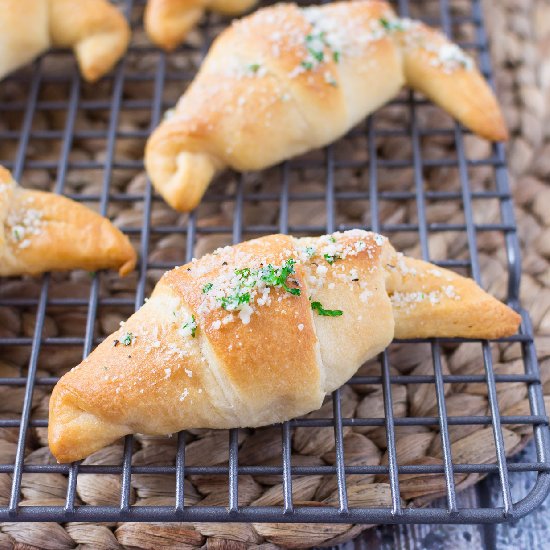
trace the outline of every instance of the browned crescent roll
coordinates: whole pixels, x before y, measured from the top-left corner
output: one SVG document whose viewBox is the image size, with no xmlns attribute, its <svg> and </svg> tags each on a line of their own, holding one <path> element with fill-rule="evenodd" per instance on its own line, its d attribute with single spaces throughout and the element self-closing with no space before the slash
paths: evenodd
<svg viewBox="0 0 550 550">
<path fill-rule="evenodd" d="M 419 22 L 398 18 L 386 2 L 357 0 L 301 9 L 293 4 L 282 4 L 261 10 L 236 22 L 216 39 L 197 76 L 178 103 L 148 140 L 145 158 L 146 168 L 156 188 L 169 204 L 177 210 L 187 211 L 197 206 L 214 175 L 227 167 L 242 171 L 261 169 L 326 144 L 340 137 L 367 115 L 394 97 L 405 83 L 422 92 L 475 132 L 491 140 L 506 140 L 507 132 L 502 115 L 493 93 L 469 56 L 439 33 Z"/>
<path fill-rule="evenodd" d="M 130 30 L 125 18 L 108 0 L 2 0 L 0 14 L 0 78 L 17 68 L 29 62 L 50 47 L 70 47 L 74 49 L 82 75 L 89 81 L 95 81 L 110 70 L 125 52 L 130 39 Z"/>
<path fill-rule="evenodd" d="M 127 237 L 112 225 L 110 221 L 82 205 L 65 197 L 46 192 L 23 189 L 16 184 L 7 170 L 0 166 L 0 276 L 35 275 L 47 271 L 77 269 L 93 271 L 107 268 L 118 269 L 121 275 L 127 274 L 134 268 L 136 261 L 136 254 Z"/>
<path fill-rule="evenodd" d="M 313 238 L 296 238 L 278 234 L 219 249 L 212 254 L 166 273 L 156 286 L 150 299 L 115 333 L 106 338 L 89 357 L 59 380 L 51 396 L 48 438 L 51 451 L 61 463 L 81 459 L 128 433 L 167 434 L 190 428 L 257 427 L 286 420 L 320 408 L 325 395 L 345 383 L 365 361 L 379 353 L 396 337 L 462 337 L 491 338 L 515 334 L 520 320 L 518 314 L 483 291 L 473 281 L 436 266 L 398 254 L 385 237 L 359 230 Z"/>
<path fill-rule="evenodd" d="M 148 0 L 145 11 L 144 18 L 145 29 L 150 39 L 159 46 L 167 50 L 172 50 L 180 44 L 202 17 L 207 9 L 227 15 L 238 15 L 248 10 L 255 4 L 257 0 Z"/>
</svg>

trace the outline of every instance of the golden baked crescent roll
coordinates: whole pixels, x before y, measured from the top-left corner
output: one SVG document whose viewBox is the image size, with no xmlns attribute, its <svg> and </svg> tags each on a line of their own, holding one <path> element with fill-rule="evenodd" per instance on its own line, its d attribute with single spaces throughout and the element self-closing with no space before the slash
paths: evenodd
<svg viewBox="0 0 550 550">
<path fill-rule="evenodd" d="M 129 273 L 135 266 L 136 254 L 127 237 L 112 225 L 110 221 L 82 205 L 65 197 L 47 192 L 23 189 L 16 184 L 7 170 L 0 166 L 0 276 L 33 275 L 48 271 L 58 270 L 81 269 L 92 271 L 109 268 L 118 269 L 121 276 Z"/>
<path fill-rule="evenodd" d="M 108 0 L 2 0 L 0 16 L 0 78 L 17 68 L 27 63 L 51 47 L 70 47 L 74 49 L 82 75 L 89 81 L 95 81 L 110 70 L 125 52 L 130 38 L 130 30 L 125 18 Z"/>
<path fill-rule="evenodd" d="M 345 383 L 365 361 L 381 352 L 395 337 L 427 336 L 491 338 L 514 334 L 521 318 L 512 310 L 483 291 L 473 281 L 434 265 L 397 254 L 384 236 L 358 230 L 313 238 L 295 238 L 283 235 L 273 235 L 227 247 L 166 273 L 156 286 L 150 299 L 116 332 L 105 339 L 89 357 L 59 380 L 50 399 L 48 446 L 61 463 L 80 459 L 128 433 L 167 434 L 190 428 L 255 427 L 283 421 L 319 409 L 325 395 Z"/>
<path fill-rule="evenodd" d="M 475 132 L 491 140 L 506 140 L 507 132 L 500 109 L 492 92 L 470 57 L 441 34 L 419 22 L 398 18 L 386 2 L 359 0 L 302 9 L 293 4 L 282 4 L 260 10 L 234 23 L 216 39 L 197 76 L 176 105 L 148 140 L 145 157 L 146 169 L 159 193 L 177 210 L 188 211 L 197 205 L 215 174 L 227 167 L 242 171 L 261 169 L 326 144 L 340 137 L 367 115 L 396 96 L 405 83 L 421 91 Z"/>
<path fill-rule="evenodd" d="M 255 4 L 257 0 L 148 0 L 144 16 L 144 25 L 149 38 L 157 45 L 167 50 L 171 50 L 178 46 L 202 17 L 207 9 L 226 15 L 238 15 L 248 10 Z"/>
</svg>

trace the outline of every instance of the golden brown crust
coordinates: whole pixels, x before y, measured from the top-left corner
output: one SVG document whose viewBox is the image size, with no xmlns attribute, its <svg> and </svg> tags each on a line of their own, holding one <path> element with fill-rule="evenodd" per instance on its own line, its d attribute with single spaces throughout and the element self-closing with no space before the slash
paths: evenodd
<svg viewBox="0 0 550 550">
<path fill-rule="evenodd" d="M 7 170 L 0 168 L 0 276 L 27 275 L 35 275 L 46 271 L 76 269 L 92 271 L 109 268 L 118 269 L 122 276 L 133 270 L 136 260 L 136 254 L 127 237 L 112 225 L 110 221 L 82 205 L 64 197 L 46 192 L 28 190 L 18 187 Z"/>
<path fill-rule="evenodd" d="M 48 0 L 3 0 L 0 15 L 0 26 L 2 30 L 0 34 L 0 79 L 12 71 L 29 62 L 49 47 L 50 43 L 48 25 Z M 30 12 L 33 16 L 29 17 Z"/>
<path fill-rule="evenodd" d="M 257 308 L 256 312 L 247 316 L 247 323 L 241 322 L 236 315 L 231 314 L 231 331 L 220 329 L 228 315 L 227 311 L 219 307 L 200 309 L 204 299 L 203 287 L 213 280 L 226 278 L 231 279 L 235 270 L 245 266 L 254 269 L 270 264 L 277 266 L 295 255 L 291 236 L 276 235 L 258 240 L 246 242 L 229 249 L 224 249 L 214 256 L 206 256 L 203 261 L 173 270 L 164 277 L 162 284 L 168 285 L 176 295 L 180 295 L 194 315 L 213 356 L 218 364 L 223 365 L 223 375 L 231 385 L 237 388 L 245 403 L 255 399 L 263 406 L 266 394 L 281 394 L 283 411 L 293 406 L 289 401 L 296 392 L 296 387 L 301 386 L 299 395 L 308 394 L 319 395 L 321 380 L 315 349 L 316 338 L 307 293 L 303 291 L 299 297 L 293 296 L 281 289 L 272 289 L 269 294 L 270 306 Z M 304 290 L 305 286 L 303 270 L 299 266 L 293 276 L 293 285 Z M 294 335 L 301 324 L 302 328 L 298 339 Z"/>
<path fill-rule="evenodd" d="M 130 28 L 125 18 L 119 10 L 107 0 L 50 0 L 50 14 L 49 21 L 52 44 L 58 46 L 72 47 L 75 51 L 81 72 L 86 80 L 93 82 L 111 70 L 127 49 L 130 38 Z"/>
<path fill-rule="evenodd" d="M 403 40 L 405 74 L 408 85 L 424 94 L 477 134 L 492 141 L 504 141 L 508 139 L 508 133 L 502 112 L 493 93 L 479 71 L 471 69 L 470 65 L 473 61 L 449 43 L 441 33 L 422 24 L 418 24 L 406 32 L 395 35 Z"/>
<path fill-rule="evenodd" d="M 157 285 L 149 301 L 118 331 L 107 338 L 83 363 L 64 376 L 55 387 L 50 403 L 49 442 L 53 454 L 62 462 L 80 459 L 127 433 L 165 434 L 191 428 L 253 427 L 281 421 L 310 412 L 321 405 L 323 396 L 345 382 L 363 362 L 380 352 L 396 334 L 401 337 L 447 336 L 469 336 L 480 338 L 514 333 L 519 321 L 517 314 L 482 291 L 471 281 L 435 266 L 398 255 L 384 237 L 358 230 L 321 237 L 296 239 L 278 234 L 223 249 L 167 273 Z M 291 258 L 296 262 L 286 274 L 286 288 L 271 275 L 279 277 Z M 235 297 L 250 294 L 237 307 Z M 479 315 L 480 303 L 485 311 Z"/>
<path fill-rule="evenodd" d="M 0 24 L 2 31 L 0 38 L 0 78 L 20 66 L 28 62 L 51 46 L 72 47 L 75 51 L 81 72 L 86 80 L 95 81 L 109 71 L 125 52 L 130 38 L 130 30 L 125 18 L 108 0 L 4 0 L 0 14 Z"/>
<path fill-rule="evenodd" d="M 202 17 L 206 9 L 229 15 L 236 15 L 244 12 L 249 9 L 255 4 L 257 0 L 148 0 L 144 15 L 144 25 L 147 33 L 152 42 L 169 51 L 175 49 L 185 38 Z"/>
<path fill-rule="evenodd" d="M 331 142 L 342 135 L 367 115 L 394 97 L 405 83 L 425 93 L 474 131 L 491 139 L 505 139 L 506 131 L 499 107 L 489 87 L 469 57 L 440 34 L 419 23 L 398 19 L 386 2 L 357 0 L 301 9 L 293 4 L 281 4 L 260 10 L 234 23 L 217 37 L 198 74 L 169 117 L 154 131 L 146 146 L 145 165 L 155 187 L 175 209 L 186 211 L 196 206 L 216 173 L 228 166 L 240 171 L 261 169 Z"/>
<path fill-rule="evenodd" d="M 387 284 L 387 289 L 390 294 L 394 311 L 396 338 L 458 337 L 493 339 L 511 335 L 516 332 L 521 319 L 517 313 L 482 290 L 473 280 L 462 277 L 451 271 L 437 267 L 421 260 L 400 256 L 393 267 L 389 268 L 391 274 Z"/>
</svg>

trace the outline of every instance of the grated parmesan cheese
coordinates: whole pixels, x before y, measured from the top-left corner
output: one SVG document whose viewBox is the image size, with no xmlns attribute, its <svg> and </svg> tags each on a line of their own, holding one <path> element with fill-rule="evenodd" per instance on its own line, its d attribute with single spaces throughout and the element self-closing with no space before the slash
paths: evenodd
<svg viewBox="0 0 550 550">
<path fill-rule="evenodd" d="M 183 392 L 182 393 L 179 398 L 179 401 L 182 402 L 186 399 L 189 394 L 189 392 L 188 388 L 184 388 Z"/>
</svg>

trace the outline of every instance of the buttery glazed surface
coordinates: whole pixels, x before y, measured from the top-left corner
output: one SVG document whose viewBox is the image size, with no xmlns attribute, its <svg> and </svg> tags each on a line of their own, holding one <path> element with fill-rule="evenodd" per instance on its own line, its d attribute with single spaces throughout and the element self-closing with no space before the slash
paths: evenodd
<svg viewBox="0 0 550 550">
<path fill-rule="evenodd" d="M 296 239 L 290 236 L 274 235 L 228 247 L 164 274 L 147 303 L 79 365 L 61 379 L 54 389 L 50 403 L 49 442 L 53 454 L 62 462 L 80 459 L 127 433 L 166 434 L 189 428 L 255 427 L 281 421 L 319 409 L 325 394 L 339 387 L 367 360 L 382 351 L 394 337 L 455 336 L 491 338 L 515 333 L 520 316 L 479 288 L 473 281 L 432 265 L 397 254 L 385 237 L 357 230 L 324 237 Z M 266 285 L 258 274 L 269 268 L 279 269 L 291 260 L 295 262 L 283 285 Z M 246 292 L 249 298 L 233 308 L 221 306 Z"/>
<path fill-rule="evenodd" d="M 119 270 L 120 275 L 126 275 L 135 267 L 136 254 L 127 237 L 106 219 L 88 208 L 65 197 L 51 193 L 20 188 L 13 180 L 9 172 L 0 166 L 0 276 L 33 275 L 49 271 L 80 269 L 91 271 L 110 268 Z"/>
<path fill-rule="evenodd" d="M 0 79 L 10 72 L 27 63 L 52 46 L 73 48 L 82 74 L 87 81 L 95 81 L 110 70 L 125 52 L 130 39 L 130 29 L 123 15 L 107 0 L 2 0 L 0 14 Z"/>
<path fill-rule="evenodd" d="M 145 158 L 147 171 L 157 189 L 172 207 L 186 212 L 196 206 L 216 173 L 227 167 L 242 171 L 260 169 L 327 144 L 343 135 L 367 115 L 392 99 L 406 83 L 426 95 L 475 132 L 491 140 L 507 139 L 507 131 L 496 99 L 471 58 L 440 33 L 418 22 L 399 18 L 385 1 L 357 0 L 303 8 L 293 4 L 280 4 L 260 10 L 234 23 L 216 38 L 198 74 L 178 103 L 148 140 Z"/>
</svg>

